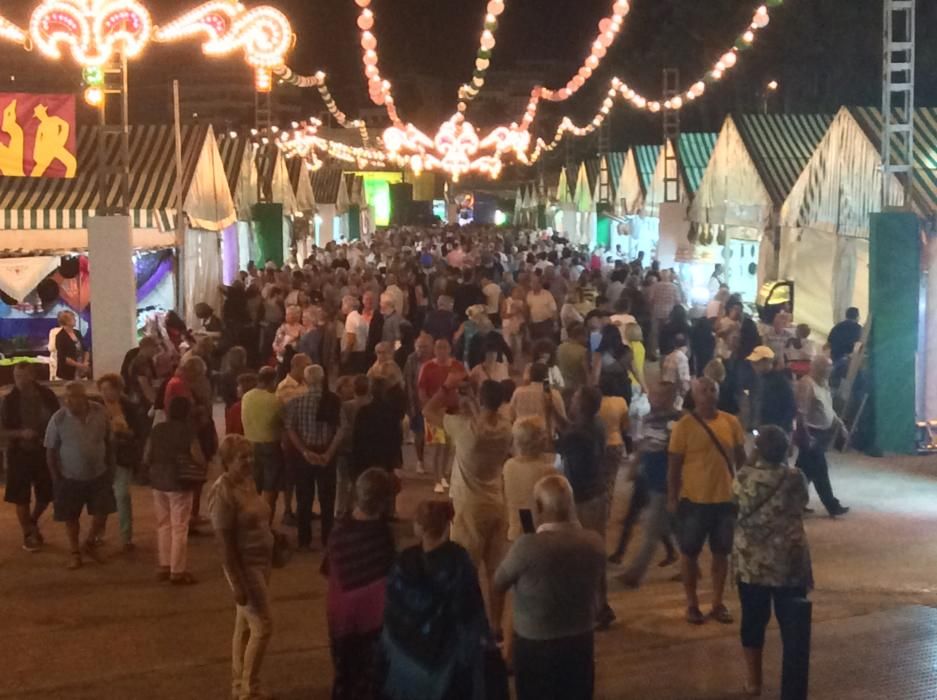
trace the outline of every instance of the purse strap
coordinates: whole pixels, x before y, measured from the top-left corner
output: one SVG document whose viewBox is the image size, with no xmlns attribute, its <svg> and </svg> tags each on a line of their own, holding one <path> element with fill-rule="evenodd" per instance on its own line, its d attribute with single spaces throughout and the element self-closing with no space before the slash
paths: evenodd
<svg viewBox="0 0 937 700">
<path fill-rule="evenodd" d="M 786 474 L 783 474 L 775 486 L 756 506 L 745 513 L 739 515 L 738 520 L 739 523 L 744 522 L 755 514 L 771 501 L 780 490 L 787 478 Z"/>
<path fill-rule="evenodd" d="M 717 449 L 724 460 L 731 478 L 734 478 L 735 472 L 732 461 L 729 456 L 724 447 L 712 430 L 708 425 L 705 420 L 694 411 L 689 411 L 689 415 L 701 426 Z"/>
</svg>

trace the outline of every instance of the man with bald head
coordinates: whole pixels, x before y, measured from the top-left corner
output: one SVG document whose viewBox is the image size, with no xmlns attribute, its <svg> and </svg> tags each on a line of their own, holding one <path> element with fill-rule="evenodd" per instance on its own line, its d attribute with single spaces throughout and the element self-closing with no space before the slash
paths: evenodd
<svg viewBox="0 0 937 700">
<path fill-rule="evenodd" d="M 692 393 L 695 409 L 679 420 L 673 428 L 668 449 L 668 509 L 677 515 L 677 532 L 681 555 L 682 576 L 687 602 L 686 620 L 691 624 L 703 624 L 706 620 L 701 611 L 697 594 L 698 558 L 707 539 L 712 556 L 713 602 L 709 617 L 723 624 L 729 624 L 734 620 L 722 601 L 728 569 L 728 557 L 732 549 L 736 513 L 733 504 L 732 484 L 735 472 L 746 460 L 743 429 L 733 415 L 717 410 L 719 387 L 712 379 L 704 377 L 693 381 Z"/>
<path fill-rule="evenodd" d="M 111 481 L 112 455 L 108 414 L 102 405 L 89 401 L 83 383 L 70 381 L 65 390 L 64 406 L 49 419 L 44 440 L 49 468 L 53 483 L 55 521 L 65 522 L 71 554 L 68 569 L 76 569 L 82 566 L 82 553 L 97 559 L 97 541 L 105 529 L 107 516 L 117 510 Z M 84 544 L 80 544 L 80 515 L 85 508 L 92 519 L 92 525 Z"/>
<path fill-rule="evenodd" d="M 311 365 L 305 369 L 304 376 L 306 391 L 303 395 L 290 401 L 285 408 L 285 422 L 291 444 L 296 454 L 295 469 L 297 533 L 299 548 L 309 549 L 311 545 L 311 526 L 313 502 L 318 494 L 321 518 L 321 540 L 324 548 L 333 525 L 336 490 L 336 468 L 335 459 L 341 436 L 339 432 L 341 413 L 341 402 L 338 396 L 328 389 L 324 369 L 318 365 Z"/>
<path fill-rule="evenodd" d="M 835 412 L 829 381 L 833 362 L 823 354 L 812 359 L 810 372 L 799 380 L 796 387 L 797 411 L 797 427 L 795 435 L 799 449 L 797 465 L 814 485 L 821 501 L 831 517 L 841 516 L 849 512 L 849 508 L 842 505 L 834 494 L 830 480 L 826 452 L 836 436 L 844 430 L 843 422 Z"/>
</svg>

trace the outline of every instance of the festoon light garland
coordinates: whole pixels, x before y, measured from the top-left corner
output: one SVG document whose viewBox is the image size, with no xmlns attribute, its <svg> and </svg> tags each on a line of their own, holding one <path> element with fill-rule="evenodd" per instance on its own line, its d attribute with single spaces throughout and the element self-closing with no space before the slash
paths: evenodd
<svg viewBox="0 0 937 700">
<path fill-rule="evenodd" d="M 384 167 L 389 159 L 383 150 L 369 147 L 356 147 L 321 137 L 318 132 L 322 124 L 319 119 L 311 118 L 303 123 L 293 123 L 291 131 L 280 132 L 276 142 L 281 151 L 288 157 L 299 157 L 305 160 L 310 170 L 316 170 L 323 164 L 319 157 L 320 153 L 341 161 L 353 164 L 359 168 L 374 167 Z"/>
<path fill-rule="evenodd" d="M 374 26 L 374 15 L 370 8 L 371 0 L 354 0 L 361 10 L 357 20 L 357 24 L 361 32 L 362 61 L 365 75 L 368 81 L 369 96 L 373 103 L 380 106 L 384 106 L 391 123 L 397 126 L 403 126 L 396 109 L 391 83 L 383 79 L 380 71 L 377 50 L 377 39 L 371 31 Z"/>
<path fill-rule="evenodd" d="M 43 0 L 31 14 L 28 34 L 11 22 L 0 17 L 0 38 L 35 47 L 47 58 L 61 59 L 65 48 L 82 68 L 96 68 L 107 64 L 120 54 L 130 59 L 138 56 L 151 41 L 168 42 L 204 35 L 203 51 L 209 56 L 222 56 L 243 50 L 246 62 L 255 70 L 255 83 L 258 90 L 269 91 L 272 86 L 271 70 L 282 65 L 295 39 L 286 15 L 273 7 L 261 6 L 248 10 L 242 4 L 228 0 L 211 0 L 186 13 L 155 32 L 149 10 L 138 0 Z"/>
<path fill-rule="evenodd" d="M 466 109 L 465 105 L 475 99 L 485 83 L 486 75 L 491 64 L 491 59 L 496 43 L 495 33 L 498 27 L 498 18 L 505 10 L 505 0 L 490 0 L 487 5 L 483 31 L 479 41 L 479 48 L 476 54 L 473 75 L 471 81 L 461 86 L 458 94 L 460 102 L 457 110 L 463 113 Z"/>
</svg>

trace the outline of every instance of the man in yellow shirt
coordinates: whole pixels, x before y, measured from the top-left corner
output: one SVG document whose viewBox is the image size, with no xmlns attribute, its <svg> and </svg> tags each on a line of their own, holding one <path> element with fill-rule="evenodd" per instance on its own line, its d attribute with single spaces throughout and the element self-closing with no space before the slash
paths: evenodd
<svg viewBox="0 0 937 700">
<path fill-rule="evenodd" d="M 682 574 L 687 601 L 687 621 L 692 624 L 702 624 L 706 621 L 700 610 L 697 593 L 698 557 L 707 538 L 712 556 L 713 604 L 710 617 L 723 624 L 731 624 L 732 616 L 722 601 L 728 569 L 728 557 L 731 553 L 736 514 L 732 500 L 732 483 L 735 471 L 746 462 L 743 431 L 736 417 L 717 409 L 718 385 L 706 377 L 695 380 L 691 388 L 696 412 L 687 413 L 674 427 L 669 444 L 668 495 L 669 510 L 677 515 Z"/>
<path fill-rule="evenodd" d="M 245 437 L 252 444 L 254 451 L 254 474 L 257 488 L 270 506 L 271 516 L 271 524 L 276 508 L 277 494 L 285 488 L 285 467 L 281 444 L 282 422 L 281 417 L 282 407 L 276 395 L 276 370 L 270 367 L 263 367 L 258 374 L 258 386 L 244 394 L 241 403 L 242 422 Z"/>
</svg>

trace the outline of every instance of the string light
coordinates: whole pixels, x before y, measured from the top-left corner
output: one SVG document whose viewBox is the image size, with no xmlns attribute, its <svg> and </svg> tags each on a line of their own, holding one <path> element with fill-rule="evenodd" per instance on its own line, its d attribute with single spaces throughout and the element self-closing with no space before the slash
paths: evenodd
<svg viewBox="0 0 937 700">
<path fill-rule="evenodd" d="M 318 132 L 322 122 L 312 118 L 301 124 L 296 124 L 291 131 L 281 131 L 276 142 L 281 151 L 288 157 L 299 157 L 305 160 L 310 170 L 316 170 L 323 166 L 319 155 L 321 153 L 341 161 L 355 164 L 359 168 L 386 166 L 388 158 L 384 151 L 374 148 L 352 146 L 321 137 Z"/>
<path fill-rule="evenodd" d="M 404 127 L 397 112 L 390 82 L 382 78 L 379 66 L 379 58 L 377 52 L 378 43 L 375 35 L 371 31 L 374 27 L 374 15 L 370 8 L 371 0 L 354 0 L 361 10 L 358 17 L 357 23 L 361 33 L 362 62 L 364 66 L 364 73 L 368 81 L 369 97 L 375 105 L 384 106 L 391 123 L 399 127 Z"/>
<path fill-rule="evenodd" d="M 169 42 L 199 36 L 207 37 L 202 50 L 208 56 L 222 56 L 243 50 L 246 62 L 255 70 L 255 87 L 260 92 L 268 92 L 272 87 L 272 69 L 283 65 L 286 55 L 292 47 L 295 39 L 290 23 L 284 14 L 273 7 L 261 6 L 248 10 L 243 5 L 225 0 L 212 0 L 184 14 L 156 32 L 156 41 Z"/>
<path fill-rule="evenodd" d="M 474 100 L 484 85 L 491 62 L 492 53 L 496 45 L 495 33 L 498 27 L 498 17 L 505 11 L 505 0 L 489 0 L 486 9 L 487 13 L 484 22 L 484 28 L 479 41 L 479 48 L 476 55 L 472 80 L 460 87 L 459 92 L 460 105 L 464 105 Z"/>
<path fill-rule="evenodd" d="M 74 60 L 83 67 L 105 65 L 120 51 L 129 58 L 139 55 L 150 39 L 153 24 L 148 10 L 135 0 L 46 0 L 35 9 L 30 20 L 29 37 L 38 50 L 45 56 L 56 60 L 62 58 L 62 46 L 69 49 Z"/>
</svg>

